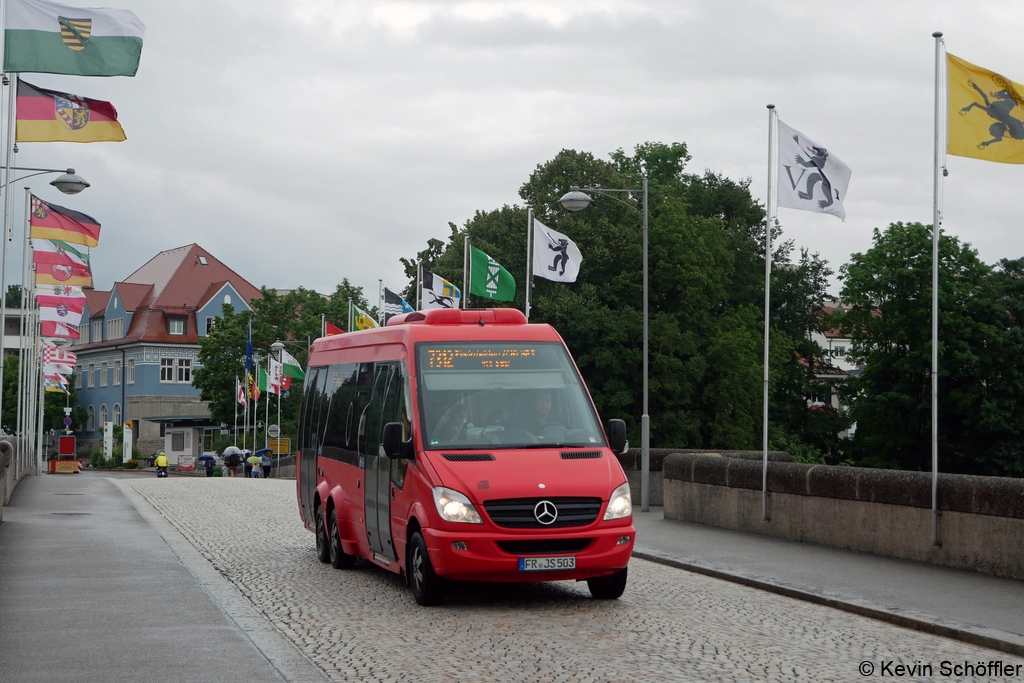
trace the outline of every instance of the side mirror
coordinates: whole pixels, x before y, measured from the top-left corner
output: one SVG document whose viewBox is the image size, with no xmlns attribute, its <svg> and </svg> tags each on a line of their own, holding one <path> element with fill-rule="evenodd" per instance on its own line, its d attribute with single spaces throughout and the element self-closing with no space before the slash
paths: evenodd
<svg viewBox="0 0 1024 683">
<path fill-rule="evenodd" d="M 396 421 L 385 424 L 383 431 L 381 447 L 385 456 L 391 458 L 397 458 L 401 455 L 402 435 L 402 425 Z"/>
<path fill-rule="evenodd" d="M 612 451 L 619 455 L 627 453 L 629 449 L 629 444 L 627 438 L 626 426 L 624 421 L 620 419 L 610 419 L 608 423 L 608 429 L 609 445 Z"/>
</svg>

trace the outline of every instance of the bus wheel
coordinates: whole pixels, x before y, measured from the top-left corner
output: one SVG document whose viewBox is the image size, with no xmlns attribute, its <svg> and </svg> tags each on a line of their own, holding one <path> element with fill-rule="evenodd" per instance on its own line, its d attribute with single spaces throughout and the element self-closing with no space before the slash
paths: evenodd
<svg viewBox="0 0 1024 683">
<path fill-rule="evenodd" d="M 331 565 L 337 569 L 350 569 L 355 565 L 356 557 L 352 555 L 345 553 L 341 546 L 340 533 L 336 510 L 332 510 L 330 516 L 329 530 L 330 534 L 329 549 L 329 557 Z"/>
<path fill-rule="evenodd" d="M 587 580 L 588 587 L 594 599 L 617 599 L 623 594 L 627 581 L 627 568 L 624 568 L 619 571 L 609 576 L 595 578 Z"/>
<path fill-rule="evenodd" d="M 320 562 L 327 563 L 330 559 L 328 546 L 329 542 L 326 531 L 322 506 L 317 505 L 315 512 L 315 527 L 316 549 L 317 558 Z"/>
<path fill-rule="evenodd" d="M 407 570 L 412 594 L 418 604 L 424 606 L 440 605 L 445 599 L 445 591 L 444 580 L 435 574 L 431 565 L 425 541 L 421 533 L 417 531 L 413 534 L 409 545 L 408 566 Z"/>
</svg>

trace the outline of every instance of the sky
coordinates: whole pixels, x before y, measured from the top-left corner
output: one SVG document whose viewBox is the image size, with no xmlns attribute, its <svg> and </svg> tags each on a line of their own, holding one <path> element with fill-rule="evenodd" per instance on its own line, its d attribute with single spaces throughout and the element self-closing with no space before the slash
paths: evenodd
<svg viewBox="0 0 1024 683">
<path fill-rule="evenodd" d="M 160 251 L 196 242 L 255 285 L 286 289 L 301 286 L 328 294 L 345 277 L 375 299 L 379 280 L 396 291 L 407 285 L 399 257 L 413 257 L 432 237 L 447 239 L 449 220 L 460 226 L 478 210 L 523 203 L 516 192 L 533 170 L 566 148 L 600 156 L 648 141 L 687 143 L 692 173 L 710 169 L 735 179 L 750 178 L 752 194 L 763 204 L 767 189 L 767 103 L 775 104 L 781 121 L 827 147 L 852 169 L 844 223 L 833 217 L 780 208 L 783 236 L 838 267 L 871 246 L 872 229 L 897 221 L 932 222 L 935 31 L 944 31 L 948 52 L 1024 83 L 1024 15 L 1018 2 L 943 0 L 890 2 L 611 0 L 392 1 L 388 0 L 110 0 L 110 5 L 133 11 L 147 26 L 137 77 L 99 78 L 25 74 L 34 85 L 113 102 L 128 139 L 120 143 L 23 143 L 15 157 L 17 166 L 75 169 L 93 185 L 77 197 L 62 196 L 43 175 L 17 185 L 16 226 L 7 271 L 20 273 L 21 187 L 27 185 L 48 201 L 89 214 L 103 224 L 100 244 L 91 253 L 96 288 L 109 290 Z M 944 195 L 944 230 L 973 245 L 985 262 L 1024 256 L 1024 237 L 1019 210 L 1024 167 L 948 156 Z"/>
</svg>

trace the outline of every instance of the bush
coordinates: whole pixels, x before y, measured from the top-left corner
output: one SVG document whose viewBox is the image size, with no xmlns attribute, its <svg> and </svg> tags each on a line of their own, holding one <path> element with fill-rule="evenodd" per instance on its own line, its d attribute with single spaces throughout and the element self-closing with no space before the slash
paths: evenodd
<svg viewBox="0 0 1024 683">
<path fill-rule="evenodd" d="M 213 476 L 216 477 L 220 477 L 224 476 L 223 473 L 223 468 L 220 466 L 215 466 Z"/>
<path fill-rule="evenodd" d="M 132 459 L 123 464 L 125 469 L 137 469 L 138 465 L 138 461 L 136 459 Z"/>
</svg>

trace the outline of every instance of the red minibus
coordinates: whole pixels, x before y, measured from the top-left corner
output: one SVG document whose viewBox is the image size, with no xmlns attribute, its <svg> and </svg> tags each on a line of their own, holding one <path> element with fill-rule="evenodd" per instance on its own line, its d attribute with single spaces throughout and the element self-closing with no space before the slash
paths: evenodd
<svg viewBox="0 0 1024 683">
<path fill-rule="evenodd" d="M 635 534 L 628 481 L 614 453 L 628 450 L 624 421 L 611 419 L 606 436 L 588 392 L 561 337 L 547 324 L 528 324 L 518 309 L 438 309 L 395 316 L 386 327 L 316 339 L 310 353 L 299 420 L 297 494 L 301 517 L 307 529 L 315 533 L 318 559 L 340 569 L 351 568 L 359 557 L 406 577 L 416 601 L 423 606 L 443 602 L 450 580 L 509 582 L 585 580 L 594 598 L 616 599 L 624 592 Z"/>
</svg>

